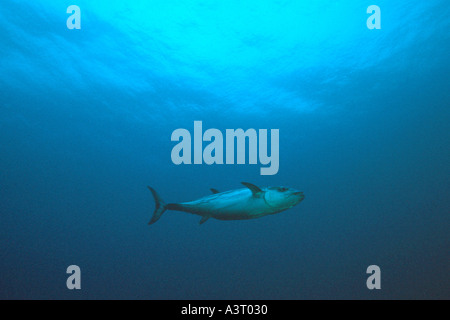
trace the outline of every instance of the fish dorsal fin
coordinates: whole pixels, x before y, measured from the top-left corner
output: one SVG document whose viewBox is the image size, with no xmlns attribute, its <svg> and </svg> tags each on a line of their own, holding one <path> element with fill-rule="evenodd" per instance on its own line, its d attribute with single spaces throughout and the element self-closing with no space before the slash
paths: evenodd
<svg viewBox="0 0 450 320">
<path fill-rule="evenodd" d="M 199 223 L 200 225 L 207 221 L 210 217 L 209 215 L 207 216 L 202 216 L 202 217 Z"/>
<path fill-rule="evenodd" d="M 221 193 L 216 189 L 212 188 L 209 190 L 211 190 L 213 194 Z"/>
<path fill-rule="evenodd" d="M 263 193 L 263 191 L 258 187 L 257 186 L 250 183 L 245 182 L 241 182 L 242 184 L 251 190 L 254 197 L 260 197 Z"/>
</svg>

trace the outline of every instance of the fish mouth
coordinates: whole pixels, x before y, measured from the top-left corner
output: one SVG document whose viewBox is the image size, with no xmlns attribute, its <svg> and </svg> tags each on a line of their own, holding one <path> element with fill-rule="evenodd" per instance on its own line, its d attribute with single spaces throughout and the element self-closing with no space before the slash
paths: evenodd
<svg viewBox="0 0 450 320">
<path fill-rule="evenodd" d="M 298 202 L 302 201 L 305 197 L 303 193 L 304 192 L 294 192 L 292 195 L 298 198 L 297 202 L 298 200 Z"/>
</svg>

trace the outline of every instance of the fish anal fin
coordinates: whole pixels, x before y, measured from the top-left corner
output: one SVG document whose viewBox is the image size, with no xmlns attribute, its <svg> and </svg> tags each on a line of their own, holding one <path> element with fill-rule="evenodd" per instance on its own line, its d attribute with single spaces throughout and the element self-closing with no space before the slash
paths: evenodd
<svg viewBox="0 0 450 320">
<path fill-rule="evenodd" d="M 254 197 L 260 197 L 263 193 L 263 191 L 257 186 L 253 184 L 246 182 L 241 182 L 242 184 L 251 190 Z"/>
<path fill-rule="evenodd" d="M 216 189 L 212 188 L 209 190 L 211 190 L 213 194 L 221 193 Z"/>
<path fill-rule="evenodd" d="M 202 217 L 199 223 L 200 225 L 206 222 L 210 217 L 209 215 L 207 216 L 202 216 Z"/>
</svg>

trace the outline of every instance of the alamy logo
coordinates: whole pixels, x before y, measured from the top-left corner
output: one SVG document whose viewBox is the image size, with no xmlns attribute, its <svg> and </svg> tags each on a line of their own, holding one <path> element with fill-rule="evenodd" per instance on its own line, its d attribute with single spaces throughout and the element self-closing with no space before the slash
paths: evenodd
<svg viewBox="0 0 450 320">
<path fill-rule="evenodd" d="M 270 157 L 268 153 L 268 129 L 262 129 L 257 130 L 250 128 L 245 131 L 242 129 L 226 129 L 224 150 L 224 138 L 220 130 L 212 128 L 207 130 L 203 133 L 202 126 L 202 121 L 194 121 L 193 154 L 193 164 L 200 164 L 204 163 L 209 165 L 214 164 L 235 164 L 235 150 L 236 152 L 236 164 L 246 164 L 246 141 L 248 141 L 248 164 L 257 164 L 258 160 L 263 165 L 269 165 L 260 169 L 260 175 L 274 175 L 278 172 L 279 166 L 279 129 L 271 129 L 270 136 Z M 173 148 L 171 154 L 172 162 L 177 165 L 184 164 L 192 164 L 192 153 L 191 134 L 187 129 L 180 128 L 173 131 L 171 137 L 171 141 L 180 141 Z M 203 141 L 210 142 L 203 150 Z M 224 151 L 225 153 L 225 162 L 224 159 Z"/>
<path fill-rule="evenodd" d="M 81 12 L 80 8 L 76 5 L 71 5 L 67 8 L 66 12 L 72 14 L 68 18 L 66 22 L 67 28 L 70 29 L 81 29 Z"/>
<path fill-rule="evenodd" d="M 66 272 L 67 274 L 71 274 L 68 278 L 66 282 L 66 284 L 67 288 L 71 290 L 76 289 L 81 289 L 81 271 L 79 266 L 75 265 L 71 265 L 67 268 Z"/>
<path fill-rule="evenodd" d="M 376 5 L 372 5 L 367 8 L 367 13 L 372 15 L 367 19 L 367 28 L 372 30 L 373 29 L 381 29 L 381 12 L 380 8 Z"/>
<path fill-rule="evenodd" d="M 376 289 L 381 289 L 381 271 L 379 266 L 375 265 L 371 265 L 367 268 L 366 272 L 367 274 L 371 274 L 368 278 L 366 282 L 367 288 L 371 290 Z"/>
</svg>

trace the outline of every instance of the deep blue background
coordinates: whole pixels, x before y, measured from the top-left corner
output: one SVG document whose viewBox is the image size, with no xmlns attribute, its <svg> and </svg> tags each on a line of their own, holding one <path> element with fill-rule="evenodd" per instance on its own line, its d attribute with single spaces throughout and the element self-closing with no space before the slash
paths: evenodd
<svg viewBox="0 0 450 320">
<path fill-rule="evenodd" d="M 244 1 L 138 1 L 128 2 L 102 1 L 4 1 L 0 5 L 0 299 L 127 299 L 310 299 L 449 298 L 450 118 L 449 62 L 450 48 L 450 10 L 447 1 L 345 1 Z M 280 170 L 276 176 L 259 176 L 259 165 L 174 165 L 170 159 L 172 131 L 178 128 L 193 130 L 193 120 L 203 120 L 203 128 L 276 128 L 280 130 Z M 223 222 L 212 219 L 199 227 L 199 217 L 177 212 L 167 212 L 154 226 L 147 225 L 155 205 L 146 185 L 152 185 L 167 202 L 188 201 L 209 194 L 209 187 L 223 191 L 241 187 L 241 180 L 262 186 L 285 185 L 304 191 L 306 199 L 290 211 L 256 220 Z M 82 268 L 82 291 L 67 290 L 65 269 L 73 263 Z M 382 272 L 382 290 L 366 289 L 366 267 L 379 264 Z M 66 29 L 67 6 L 77 3 L 82 11 L 81 31 Z M 367 6 L 379 4 L 382 14 L 382 30 L 367 30 Z"/>
</svg>

